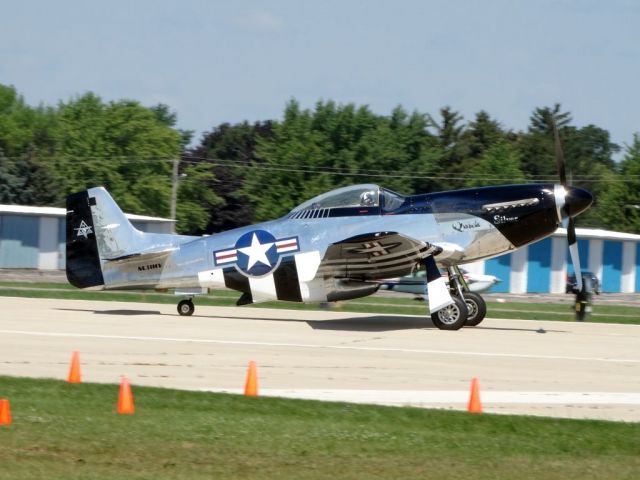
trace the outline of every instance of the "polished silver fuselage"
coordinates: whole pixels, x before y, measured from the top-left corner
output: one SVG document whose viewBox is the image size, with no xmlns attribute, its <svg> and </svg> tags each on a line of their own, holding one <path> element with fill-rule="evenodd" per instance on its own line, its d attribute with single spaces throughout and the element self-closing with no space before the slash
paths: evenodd
<svg viewBox="0 0 640 480">
<path fill-rule="evenodd" d="M 589 207 L 593 197 L 582 189 L 533 184 L 479 188 L 404 197 L 374 185 L 366 184 L 332 191 L 305 202 L 283 218 L 202 237 L 147 233 L 136 231 L 104 188 L 98 187 L 68 197 L 67 228 L 67 274 L 70 282 L 80 288 L 173 290 L 186 294 L 204 293 L 212 288 L 230 288 L 246 294 L 251 302 L 275 299 L 308 302 L 328 301 L 368 295 L 377 290 L 381 279 L 411 274 L 429 255 L 445 267 L 497 256 L 552 234 L 567 215 L 565 206 L 572 204 L 572 216 Z"/>
<path fill-rule="evenodd" d="M 202 272 L 210 272 L 216 269 L 213 252 L 233 248 L 238 238 L 255 230 L 267 231 L 277 238 L 297 235 L 300 252 L 308 253 L 309 263 L 316 259 L 316 268 L 330 245 L 347 238 L 378 231 L 384 223 L 384 230 L 397 232 L 423 242 L 444 247 L 444 252 L 437 258 L 441 265 L 466 263 L 501 254 L 514 248 L 495 226 L 483 219 L 465 214 L 408 214 L 404 215 L 370 215 L 362 217 L 347 217 L 304 219 L 293 219 L 285 218 L 240 228 L 204 237 L 196 238 L 179 244 L 163 261 L 129 260 L 126 265 L 108 262 L 103 265 L 105 289 L 140 288 L 170 289 L 205 288 L 225 288 L 224 281 L 204 281 Z M 166 244 L 166 237 L 160 235 L 148 237 L 145 250 L 155 249 L 154 240 L 160 245 Z M 322 294 L 305 299 L 311 301 L 325 301 Z"/>
</svg>

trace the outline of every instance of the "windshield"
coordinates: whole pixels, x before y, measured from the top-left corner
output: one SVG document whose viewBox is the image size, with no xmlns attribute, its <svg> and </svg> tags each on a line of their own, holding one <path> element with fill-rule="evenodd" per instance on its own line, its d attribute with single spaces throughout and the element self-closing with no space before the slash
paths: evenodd
<svg viewBox="0 0 640 480">
<path fill-rule="evenodd" d="M 381 189 L 381 194 L 383 207 L 386 212 L 391 212 L 397 209 L 404 204 L 406 198 L 396 193 L 385 189 Z"/>
</svg>

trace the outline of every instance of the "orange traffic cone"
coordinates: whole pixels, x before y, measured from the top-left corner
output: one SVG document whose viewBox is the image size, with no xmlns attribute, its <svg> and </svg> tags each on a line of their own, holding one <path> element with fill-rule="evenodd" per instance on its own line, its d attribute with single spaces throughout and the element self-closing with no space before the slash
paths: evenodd
<svg viewBox="0 0 640 480">
<path fill-rule="evenodd" d="M 244 396 L 258 396 L 257 368 L 255 361 L 250 361 L 246 380 L 245 387 Z"/>
<path fill-rule="evenodd" d="M 12 423 L 12 419 L 10 411 L 10 405 L 8 399 L 0 399 L 0 425 L 9 425 Z"/>
<path fill-rule="evenodd" d="M 81 383 L 80 364 L 79 355 L 79 351 L 73 351 L 68 378 L 68 383 Z"/>
<path fill-rule="evenodd" d="M 480 397 L 479 384 L 478 379 L 474 377 L 471 383 L 471 388 L 467 411 L 471 413 L 482 413 L 482 407 Z"/>
<path fill-rule="evenodd" d="M 122 377 L 120 386 L 118 402 L 117 407 L 117 414 L 134 414 L 135 412 L 134 402 L 130 384 L 126 377 Z"/>
</svg>

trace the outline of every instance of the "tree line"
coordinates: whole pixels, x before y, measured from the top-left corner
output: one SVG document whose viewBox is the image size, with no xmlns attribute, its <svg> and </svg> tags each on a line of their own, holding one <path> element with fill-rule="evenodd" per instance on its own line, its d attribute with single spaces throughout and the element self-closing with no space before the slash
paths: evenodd
<svg viewBox="0 0 640 480">
<path fill-rule="evenodd" d="M 134 100 L 105 101 L 92 92 L 52 105 L 28 106 L 14 87 L 0 85 L 0 203 L 63 206 L 66 194 L 103 184 L 126 212 L 168 217 L 173 179 L 172 162 L 179 160 L 177 219 L 178 232 L 196 234 L 212 233 L 283 215 L 300 202 L 325 191 L 354 183 L 376 183 L 404 194 L 520 182 L 558 182 L 552 129 L 555 122 L 560 133 L 570 183 L 590 190 L 596 198 L 596 206 L 580 217 L 577 225 L 640 233 L 640 162 L 640 133 L 622 147 L 611 142 L 609 132 L 593 124 L 578 128 L 561 105 L 534 108 L 526 131 L 511 130 L 483 110 L 467 121 L 451 107 L 444 107 L 434 115 L 397 107 L 388 115 L 375 114 L 368 107 L 319 100 L 313 108 L 303 109 L 295 99 L 287 102 L 281 119 L 218 125 L 203 135 L 197 146 L 189 147 L 193 132 L 176 129 L 176 113 L 164 104 L 147 107 Z M 620 152 L 622 160 L 613 161 Z"/>
</svg>

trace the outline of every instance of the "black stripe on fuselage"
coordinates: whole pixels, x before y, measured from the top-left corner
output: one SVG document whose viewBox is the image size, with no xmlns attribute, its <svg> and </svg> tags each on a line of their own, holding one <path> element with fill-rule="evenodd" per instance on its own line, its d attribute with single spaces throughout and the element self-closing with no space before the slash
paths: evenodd
<svg viewBox="0 0 640 480">
<path fill-rule="evenodd" d="M 278 268 L 271 274 L 273 275 L 277 299 L 287 301 L 301 302 L 302 298 L 299 283 L 299 279 L 294 256 L 283 258 Z M 249 278 L 240 272 L 234 267 L 225 267 L 223 271 L 225 286 L 224 287 L 252 295 Z"/>
<path fill-rule="evenodd" d="M 246 276 L 242 274 L 234 267 L 227 267 L 223 269 L 223 273 L 225 285 L 225 287 L 231 289 L 245 293 L 251 293 L 250 287 L 249 280 Z"/>
<path fill-rule="evenodd" d="M 292 256 L 282 258 L 281 262 L 277 269 L 273 273 L 277 297 L 279 300 L 301 302 L 302 298 L 301 294 L 298 274 L 294 256 Z"/>
</svg>

